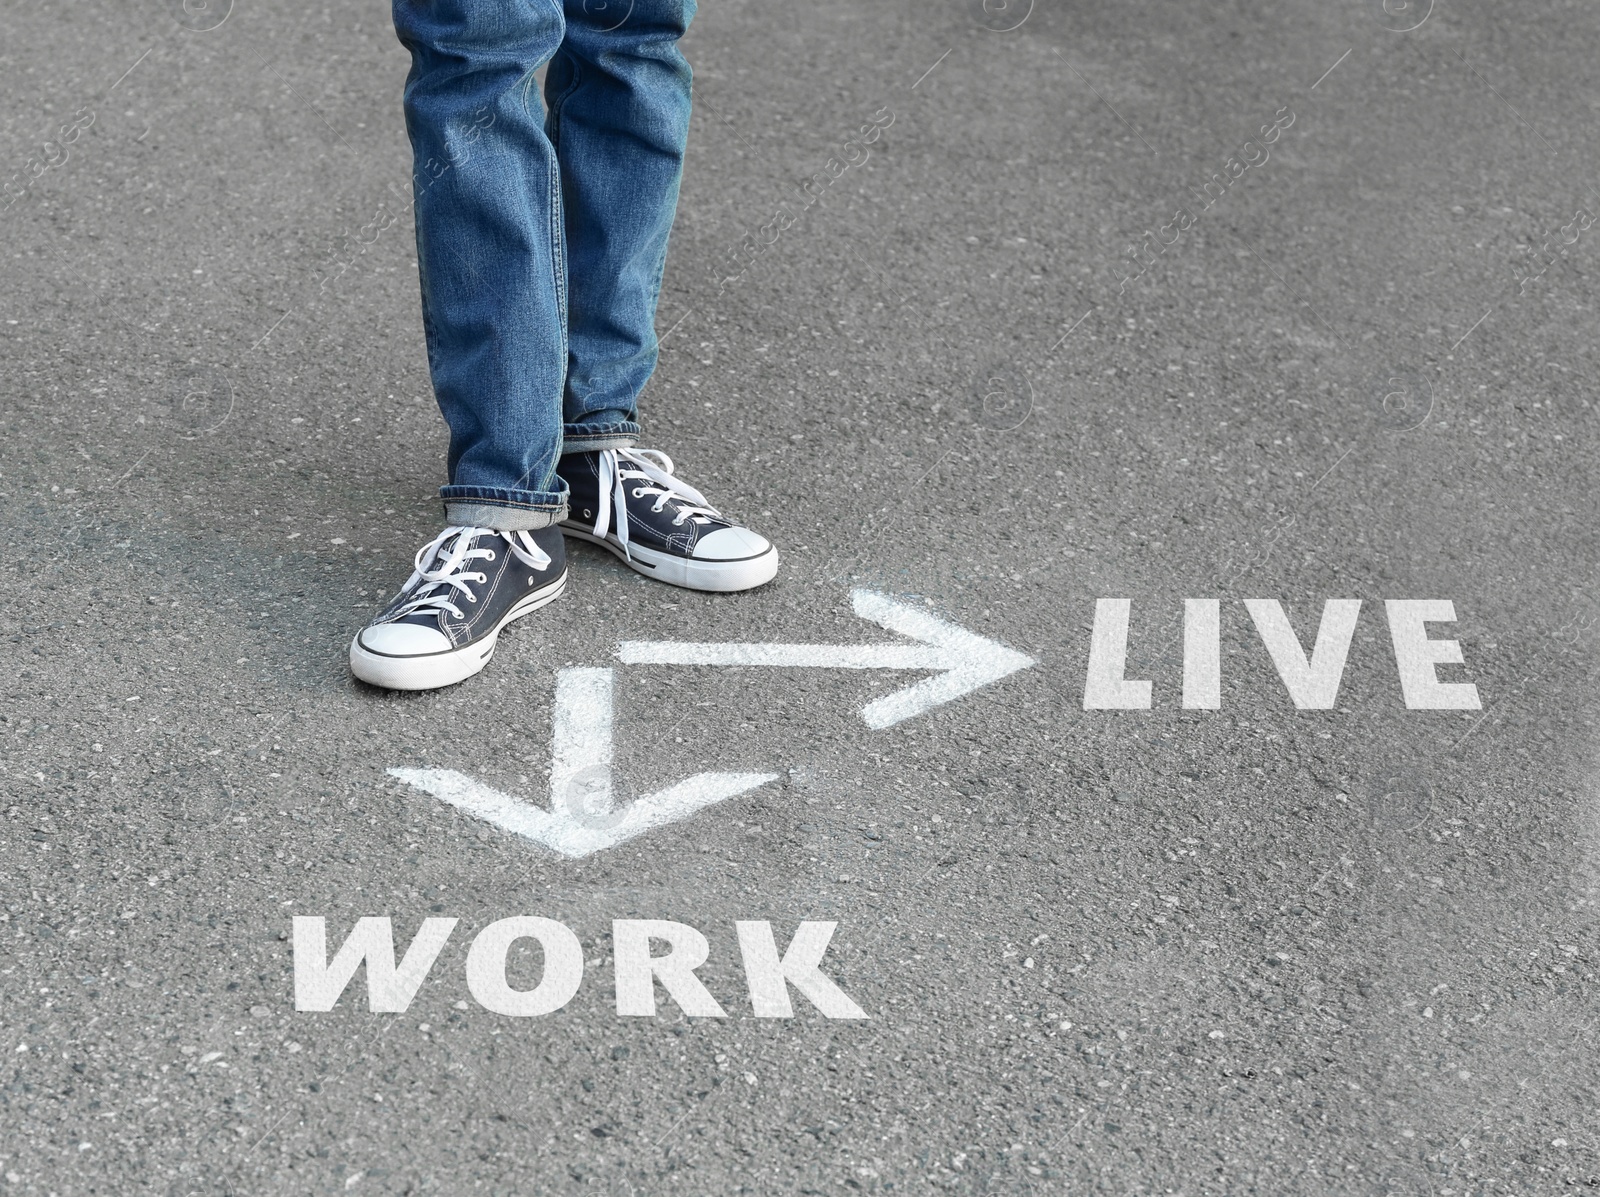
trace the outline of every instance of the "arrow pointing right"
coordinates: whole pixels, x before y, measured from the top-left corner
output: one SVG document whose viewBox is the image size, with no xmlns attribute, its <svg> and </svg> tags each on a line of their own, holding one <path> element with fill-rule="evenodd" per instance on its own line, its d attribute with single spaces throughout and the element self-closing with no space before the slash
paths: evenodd
<svg viewBox="0 0 1600 1197">
<path fill-rule="evenodd" d="M 624 805 L 616 803 L 612 781 L 614 669 L 569 668 L 558 671 L 553 719 L 550 809 L 544 809 L 453 769 L 389 768 L 389 774 L 473 815 L 573 858 L 585 857 L 777 779 L 775 774 L 703 772 Z M 1032 659 L 987 638 L 967 631 L 924 610 L 872 591 L 859 589 L 851 593 L 855 614 L 917 642 L 867 645 L 623 642 L 617 652 L 624 662 L 641 664 L 720 665 L 926 670 L 937 673 L 866 705 L 860 713 L 870 727 L 886 728 L 1037 663 Z"/>
<path fill-rule="evenodd" d="M 626 641 L 618 645 L 618 656 L 624 663 L 639 664 L 937 670 L 939 674 L 867 704 L 860 713 L 871 728 L 886 728 L 1038 663 L 1031 658 L 942 619 L 925 610 L 864 588 L 851 592 L 855 614 L 920 643 L 863 645 L 662 642 Z"/>
</svg>

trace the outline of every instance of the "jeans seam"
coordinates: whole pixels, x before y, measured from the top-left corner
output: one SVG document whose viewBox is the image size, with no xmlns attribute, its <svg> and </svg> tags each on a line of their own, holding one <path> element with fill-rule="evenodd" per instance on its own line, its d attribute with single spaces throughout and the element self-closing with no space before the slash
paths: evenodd
<svg viewBox="0 0 1600 1197">
<path fill-rule="evenodd" d="M 539 513 L 548 513 L 561 510 L 564 504 L 558 502 L 546 503 L 523 503 L 508 499 L 479 496 L 464 496 L 448 494 L 440 494 L 439 499 L 446 504 L 469 506 L 476 505 Z"/>
<path fill-rule="evenodd" d="M 553 282 L 557 297 L 560 331 L 560 347 L 563 366 L 563 392 L 565 379 L 565 362 L 569 352 L 568 339 L 568 304 L 566 270 L 566 251 L 564 231 L 564 207 L 561 194 L 560 163 L 557 155 L 552 153 L 549 173 L 551 253 Z"/>
<path fill-rule="evenodd" d="M 566 269 L 565 216 L 562 188 L 560 156 L 562 111 L 566 100 L 576 91 L 582 80 L 582 65 L 575 55 L 565 53 L 572 70 L 572 80 L 566 88 L 549 102 L 549 130 L 554 136 L 547 134 L 552 150 L 550 221 L 551 225 L 552 257 L 561 322 L 561 347 L 563 363 L 563 396 L 565 389 L 565 364 L 570 352 L 567 327 L 569 318 Z M 564 53 L 559 47 L 556 55 Z"/>
<path fill-rule="evenodd" d="M 567 373 L 570 366 L 569 319 L 566 267 L 565 214 L 561 193 L 562 186 L 560 149 L 562 140 L 561 131 L 565 103 L 583 83 L 583 66 L 578 56 L 559 47 L 556 56 L 564 57 L 572 72 L 571 80 L 563 90 L 548 101 L 549 118 L 547 136 L 552 148 L 552 186 L 551 229 L 553 257 L 556 261 L 556 284 L 560 305 L 562 384 L 558 401 L 564 409 L 567 384 Z M 553 473 L 563 451 L 559 443 L 551 468 Z"/>
</svg>

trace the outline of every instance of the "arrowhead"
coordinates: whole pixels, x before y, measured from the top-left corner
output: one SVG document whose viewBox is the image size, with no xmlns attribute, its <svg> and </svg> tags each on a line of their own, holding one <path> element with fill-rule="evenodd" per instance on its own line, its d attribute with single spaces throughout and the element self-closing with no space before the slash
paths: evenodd
<svg viewBox="0 0 1600 1197">
<path fill-rule="evenodd" d="M 854 613 L 894 632 L 932 646 L 940 652 L 942 672 L 867 704 L 861 711 L 863 719 L 874 729 L 886 728 L 1038 663 L 1033 659 L 988 638 L 972 633 L 921 609 L 873 591 L 858 588 L 851 593 Z"/>
<path fill-rule="evenodd" d="M 623 842 L 649 830 L 683 819 L 699 810 L 776 779 L 777 775 L 745 773 L 701 773 L 620 808 L 600 813 L 567 810 L 552 812 L 497 790 L 465 774 L 447 769 L 396 768 L 388 769 L 389 774 L 483 820 L 534 841 L 570 858 L 581 858 Z"/>
</svg>

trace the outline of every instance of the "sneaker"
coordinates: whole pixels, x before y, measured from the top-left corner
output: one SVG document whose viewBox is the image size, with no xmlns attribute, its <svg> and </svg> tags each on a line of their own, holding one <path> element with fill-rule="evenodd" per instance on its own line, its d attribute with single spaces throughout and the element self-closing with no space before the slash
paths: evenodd
<svg viewBox="0 0 1600 1197">
<path fill-rule="evenodd" d="M 554 526 L 536 531 L 501 532 L 486 528 L 450 526 L 416 553 L 414 572 L 389 605 L 353 639 L 349 653 L 351 673 L 364 682 L 395 690 L 425 690 L 454 684 L 481 671 L 494 653 L 499 634 L 509 623 L 555 600 L 563 591 L 567 580 L 562 532 Z"/>
<path fill-rule="evenodd" d="M 562 456 L 557 470 L 570 487 L 569 518 L 560 525 L 567 535 L 602 545 L 643 575 L 679 586 L 704 591 L 741 591 L 772 581 L 778 566 L 778 551 L 764 537 L 727 519 L 708 503 L 701 493 L 674 475 L 672 460 L 663 452 L 634 449 L 612 449 Z"/>
</svg>

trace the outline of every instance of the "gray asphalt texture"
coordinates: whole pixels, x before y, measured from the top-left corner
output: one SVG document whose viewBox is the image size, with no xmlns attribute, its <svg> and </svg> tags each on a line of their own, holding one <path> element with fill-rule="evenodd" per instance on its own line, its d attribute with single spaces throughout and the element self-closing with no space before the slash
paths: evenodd
<svg viewBox="0 0 1600 1197">
<path fill-rule="evenodd" d="M 697 72 L 692 146 L 661 308 L 662 364 L 642 403 L 649 444 L 784 551 L 779 580 L 742 597 L 673 592 L 577 545 L 569 596 L 511 631 L 481 677 L 438 694 L 383 695 L 347 678 L 345 646 L 438 526 L 444 447 L 421 339 L 399 92 L 408 65 L 381 4 L 10 5 L 0 55 L 0 174 L 20 190 L 0 218 L 0 622 L 3 905 L 0 915 L 0 1193 L 619 1193 L 1554 1194 L 1600 1186 L 1596 1040 L 1600 819 L 1595 812 L 1595 238 L 1600 13 L 1581 3 L 845 3 L 707 2 L 684 46 Z M 905 673 L 619 668 L 618 771 L 635 794 L 705 769 L 774 772 L 780 781 L 584 861 L 567 861 L 393 780 L 391 766 L 448 767 L 543 802 L 555 670 L 608 663 L 621 638 L 886 643 L 849 610 L 853 586 L 897 594 L 1036 658 L 1040 665 L 892 729 L 871 731 L 855 712 Z M 406 1014 L 371 1014 L 361 974 L 329 1014 L 293 1008 L 292 915 L 325 915 L 336 944 L 360 915 L 391 914 L 401 948 L 429 914 L 462 922 Z M 462 971 L 472 933 L 518 913 L 562 919 L 585 943 L 585 985 L 559 1014 L 519 1021 L 471 1003 Z M 617 1017 L 608 948 L 613 918 L 678 919 L 706 932 L 723 1020 Z M 829 1022 L 798 996 L 792 1021 L 752 1017 L 734 937 L 735 919 L 838 920 L 825 968 L 872 1018 Z M 1325 598 L 1365 600 L 1336 709 L 1295 711 L 1238 599 L 1279 598 L 1308 644 Z M 1385 598 L 1450 598 L 1465 661 L 1438 676 L 1479 686 L 1482 711 L 1406 710 L 1382 612 Z M 1094 600 L 1132 600 L 1127 676 L 1154 681 L 1153 711 L 1082 709 Z M 1223 709 L 1179 708 L 1183 599 L 1223 598 Z M 737 256 L 755 235 L 885 107 L 894 121 L 770 247 Z"/>
</svg>

